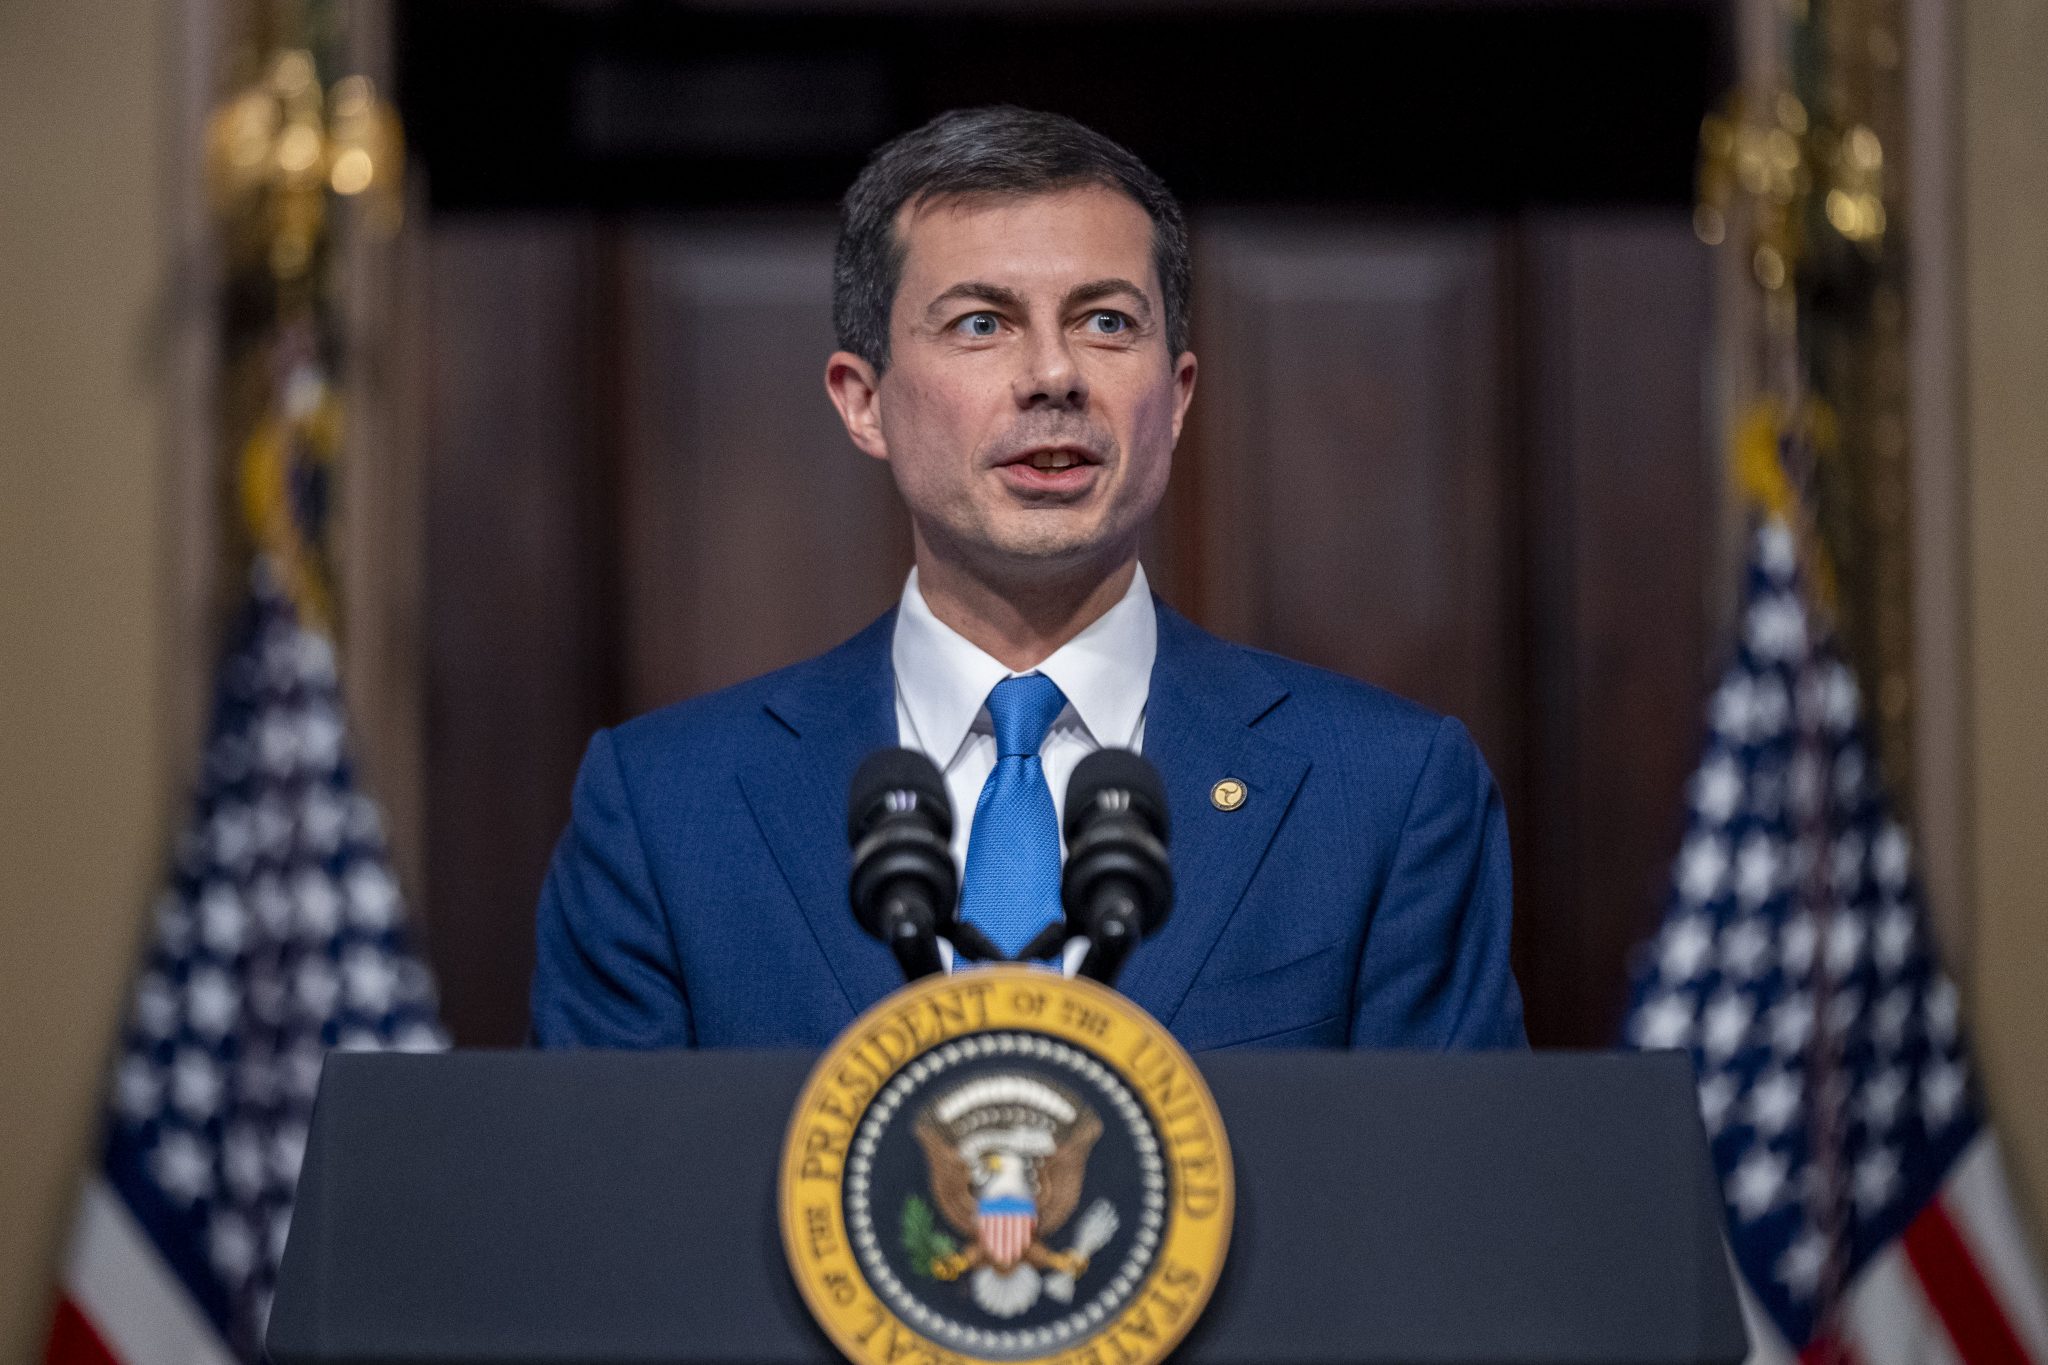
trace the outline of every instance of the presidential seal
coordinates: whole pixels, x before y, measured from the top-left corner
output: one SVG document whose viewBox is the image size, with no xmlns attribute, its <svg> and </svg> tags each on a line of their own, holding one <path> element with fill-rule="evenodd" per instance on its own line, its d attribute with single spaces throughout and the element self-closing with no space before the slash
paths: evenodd
<svg viewBox="0 0 2048 1365">
<path fill-rule="evenodd" d="M 807 1306 L 836 1346 L 857 1365 L 969 1361 L 1154 1365 L 1177 1344 L 1209 1299 L 1227 1248 L 1233 1210 L 1233 1174 L 1227 1142 L 1213 1100 L 1187 1056 L 1162 1026 L 1121 995 L 1099 984 L 1023 967 L 999 966 L 922 978 L 882 1001 L 854 1023 L 817 1064 L 793 1114 L 781 1170 L 780 1205 L 786 1254 Z"/>
</svg>

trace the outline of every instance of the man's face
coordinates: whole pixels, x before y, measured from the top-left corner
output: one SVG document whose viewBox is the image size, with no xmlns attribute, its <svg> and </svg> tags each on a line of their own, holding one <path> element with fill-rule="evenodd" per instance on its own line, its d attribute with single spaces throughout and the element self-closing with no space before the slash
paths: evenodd
<svg viewBox="0 0 2048 1365">
<path fill-rule="evenodd" d="M 889 463 L 914 520 L 921 562 L 935 554 L 992 584 L 1115 569 L 1135 555 L 1141 528 L 1164 494 L 1175 444 L 1194 382 L 1195 357 L 1167 352 L 1162 290 L 1152 260 L 1152 223 L 1143 208 L 1121 192 L 1092 186 L 1036 195 L 954 197 L 905 206 L 895 226 L 906 257 L 892 313 L 890 366 L 878 380 L 859 358 L 838 352 L 828 367 L 828 384 L 857 446 Z"/>
</svg>

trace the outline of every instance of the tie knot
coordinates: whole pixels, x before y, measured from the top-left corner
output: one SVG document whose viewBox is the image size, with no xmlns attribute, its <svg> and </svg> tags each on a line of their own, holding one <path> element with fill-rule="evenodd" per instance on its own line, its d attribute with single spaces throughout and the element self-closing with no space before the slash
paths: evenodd
<svg viewBox="0 0 2048 1365">
<path fill-rule="evenodd" d="M 1067 703 L 1065 697 L 1050 678 L 1034 673 L 1027 676 L 1008 678 L 996 684 L 987 702 L 1001 758 L 1037 756 L 1052 724 Z"/>
</svg>

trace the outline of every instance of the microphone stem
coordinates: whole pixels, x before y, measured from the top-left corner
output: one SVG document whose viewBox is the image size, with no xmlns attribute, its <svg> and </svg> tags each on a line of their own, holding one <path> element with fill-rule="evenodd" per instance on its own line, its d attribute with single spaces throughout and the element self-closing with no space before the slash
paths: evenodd
<svg viewBox="0 0 2048 1365">
<path fill-rule="evenodd" d="M 940 973 L 943 969 L 929 907 L 918 901 L 903 897 L 891 897 L 884 906 L 882 922 L 887 932 L 888 943 L 907 981 Z"/>
<path fill-rule="evenodd" d="M 1134 897 L 1122 885 L 1112 885 L 1100 893 L 1090 917 L 1089 947 L 1077 969 L 1077 974 L 1112 986 L 1124 960 L 1136 943 L 1139 909 Z"/>
</svg>

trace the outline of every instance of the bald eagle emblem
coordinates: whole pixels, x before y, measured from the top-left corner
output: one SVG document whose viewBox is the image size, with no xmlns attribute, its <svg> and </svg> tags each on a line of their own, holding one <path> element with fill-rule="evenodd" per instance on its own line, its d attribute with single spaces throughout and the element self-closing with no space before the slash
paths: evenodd
<svg viewBox="0 0 2048 1365">
<path fill-rule="evenodd" d="M 914 1194 L 904 1205 L 904 1245 L 918 1271 L 945 1283 L 964 1279 L 975 1304 L 992 1317 L 1010 1319 L 1028 1311 L 1043 1293 L 1068 1304 L 1091 1259 L 1115 1234 L 1120 1219 L 1108 1199 L 1096 1199 L 1081 1217 L 1064 1251 L 1048 1245 L 1069 1223 L 1080 1203 L 1088 1155 L 1104 1129 L 1096 1113 L 1066 1088 L 1024 1073 L 1000 1073 L 967 1079 L 929 1103 L 917 1117 L 913 1130 L 929 1164 L 929 1187 L 939 1213 L 965 1245 L 938 1231 L 923 1200 Z"/>
</svg>

